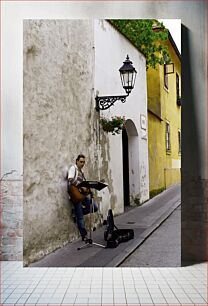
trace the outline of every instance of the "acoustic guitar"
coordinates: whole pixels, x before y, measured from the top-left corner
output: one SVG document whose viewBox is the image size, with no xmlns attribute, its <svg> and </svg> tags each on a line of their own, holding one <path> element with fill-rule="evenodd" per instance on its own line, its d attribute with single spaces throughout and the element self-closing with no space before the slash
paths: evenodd
<svg viewBox="0 0 208 306">
<path fill-rule="evenodd" d="M 89 188 L 86 192 L 84 192 L 82 190 L 82 188 L 78 188 L 77 186 L 71 185 L 69 191 L 72 202 L 75 203 L 82 202 L 91 191 L 90 190 Z"/>
</svg>

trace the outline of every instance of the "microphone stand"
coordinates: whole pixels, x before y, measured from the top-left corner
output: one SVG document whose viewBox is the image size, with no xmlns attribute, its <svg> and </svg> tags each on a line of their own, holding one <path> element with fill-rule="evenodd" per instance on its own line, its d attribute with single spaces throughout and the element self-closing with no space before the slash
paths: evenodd
<svg viewBox="0 0 208 306">
<path fill-rule="evenodd" d="M 102 186 L 102 187 L 97 184 L 101 184 L 97 182 L 84 181 L 86 182 L 84 184 L 84 182 L 79 185 L 84 185 L 86 187 L 90 188 L 90 225 L 89 238 L 85 240 L 85 244 L 80 247 L 77 248 L 77 250 L 80 250 L 87 247 L 95 245 L 99 247 L 105 248 L 107 247 L 103 245 L 98 243 L 93 242 L 92 235 L 92 208 L 94 214 L 93 199 L 93 194 L 91 190 L 91 188 L 96 188 L 94 189 L 100 190 L 107 186 Z M 100 187 L 98 188 L 97 186 L 98 186 Z M 89 182 L 89 186 L 88 184 Z M 91 186 L 93 187 L 90 187 Z"/>
</svg>

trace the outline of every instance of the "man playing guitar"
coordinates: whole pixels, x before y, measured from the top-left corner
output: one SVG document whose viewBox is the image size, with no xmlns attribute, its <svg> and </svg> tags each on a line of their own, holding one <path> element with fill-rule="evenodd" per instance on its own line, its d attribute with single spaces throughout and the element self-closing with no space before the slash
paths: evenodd
<svg viewBox="0 0 208 306">
<path fill-rule="evenodd" d="M 76 187 L 83 181 L 86 180 L 83 172 L 82 171 L 83 166 L 84 168 L 85 162 L 85 157 L 83 154 L 79 154 L 76 160 L 76 164 L 71 166 L 69 169 L 68 174 L 68 191 L 72 202 L 74 206 L 74 209 L 77 221 L 77 226 L 84 242 L 87 238 L 87 232 L 85 228 L 84 219 L 84 215 L 91 213 L 90 212 L 90 206 L 91 200 L 89 195 L 91 191 L 84 187 L 80 188 Z M 93 200 L 93 204 L 92 211 L 96 212 L 98 209 L 97 205 Z"/>
</svg>

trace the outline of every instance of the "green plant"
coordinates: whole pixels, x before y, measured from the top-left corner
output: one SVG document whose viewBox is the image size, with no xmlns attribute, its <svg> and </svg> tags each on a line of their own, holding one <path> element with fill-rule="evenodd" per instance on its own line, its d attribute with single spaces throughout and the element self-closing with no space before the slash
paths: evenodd
<svg viewBox="0 0 208 306">
<path fill-rule="evenodd" d="M 165 190 L 165 187 L 161 187 L 161 188 L 150 191 L 150 199 L 156 196 Z"/>
<path fill-rule="evenodd" d="M 100 119 L 100 123 L 102 127 L 105 132 L 112 133 L 112 135 L 120 134 L 120 133 L 125 126 L 125 117 L 117 116 L 112 116 L 111 119 L 105 117 L 101 117 Z"/>
<path fill-rule="evenodd" d="M 163 62 L 170 63 L 170 57 L 167 46 L 164 45 L 163 41 L 166 41 L 168 38 L 168 31 L 163 24 L 157 20 L 153 19 L 135 19 L 137 20 L 132 19 L 128 20 L 124 19 L 111 19 L 113 20 L 108 20 L 116 29 L 129 39 L 138 50 L 143 53 L 146 58 L 146 62 L 147 68 L 149 67 L 156 68 L 157 64 L 161 65 L 165 63 Z"/>
</svg>

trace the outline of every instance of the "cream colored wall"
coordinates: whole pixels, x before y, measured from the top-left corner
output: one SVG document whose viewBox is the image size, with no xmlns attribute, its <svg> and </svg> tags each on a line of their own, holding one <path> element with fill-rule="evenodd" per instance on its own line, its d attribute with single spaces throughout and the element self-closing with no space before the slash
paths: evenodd
<svg viewBox="0 0 208 306">
<path fill-rule="evenodd" d="M 148 137 L 149 141 L 149 166 L 150 172 L 149 170 L 150 182 L 150 191 L 155 190 L 162 188 L 164 188 L 165 184 L 164 169 L 165 160 L 164 149 L 165 145 L 164 128 L 164 124 L 153 115 L 150 113 L 148 113 L 148 129 L 149 133 Z"/>
<path fill-rule="evenodd" d="M 151 68 L 153 67 L 149 67 L 147 71 L 147 83 L 148 103 L 148 110 L 152 111 L 152 112 L 160 118 L 162 117 L 161 102 L 160 95 L 161 79 L 159 76 L 160 74 L 160 68 L 158 67 L 156 67 L 156 69 Z"/>
<path fill-rule="evenodd" d="M 167 43 L 171 59 L 174 64 L 174 74 L 169 74 L 168 79 L 168 91 L 162 85 L 160 89 L 161 96 L 161 100 L 163 104 L 163 113 L 164 125 L 166 120 L 170 122 L 170 132 L 171 152 L 165 152 L 166 156 L 165 171 L 165 187 L 178 183 L 182 179 L 180 178 L 181 172 L 181 163 L 180 165 L 181 157 L 181 153 L 179 153 L 178 138 L 178 130 L 182 131 L 181 130 L 181 106 L 178 106 L 176 102 L 176 72 L 179 76 L 180 88 L 181 93 L 181 64 L 170 42 Z M 161 84 L 164 84 L 164 80 L 163 67 L 160 67 L 160 76 Z"/>
<path fill-rule="evenodd" d="M 93 107 L 94 101 L 92 97 L 94 57 L 93 44 L 93 23 L 89 20 L 25 20 L 24 25 L 24 105 L 23 116 L 24 124 L 23 128 L 24 146 L 24 253 L 25 262 L 33 260 L 78 237 L 77 229 L 71 218 L 71 205 L 68 199 L 66 184 L 67 167 L 74 162 L 77 155 L 83 152 L 86 156 L 86 176 L 94 180 L 98 178 L 97 146 L 96 112 Z"/>
<path fill-rule="evenodd" d="M 181 154 L 179 153 L 178 140 L 178 130 L 181 130 L 181 107 L 176 104 L 176 71 L 178 74 L 181 82 L 181 69 L 180 62 L 171 44 L 168 43 L 169 52 L 175 69 L 174 74 L 170 74 L 168 77 L 168 91 L 164 86 L 164 66 L 159 66 L 158 69 L 149 68 L 147 73 L 148 87 L 148 122 L 149 132 L 148 136 L 149 140 L 149 159 L 150 191 L 161 189 L 180 182 Z M 166 119 L 170 124 L 171 152 L 166 152 L 165 134 L 166 124 Z M 154 116 L 151 111 L 155 114 Z"/>
</svg>

